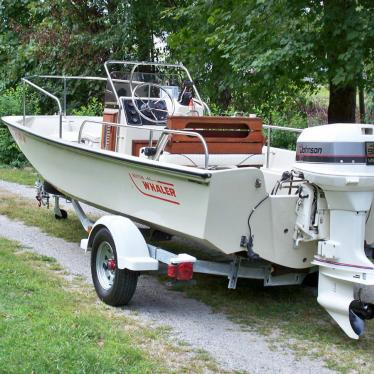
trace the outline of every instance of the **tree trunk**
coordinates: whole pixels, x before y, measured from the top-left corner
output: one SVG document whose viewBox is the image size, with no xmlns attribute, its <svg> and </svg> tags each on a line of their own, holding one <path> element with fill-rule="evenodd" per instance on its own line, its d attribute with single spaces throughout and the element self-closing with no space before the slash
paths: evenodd
<svg viewBox="0 0 374 374">
<path fill-rule="evenodd" d="M 360 121 L 361 123 L 365 123 L 366 116 L 365 109 L 365 102 L 364 93 L 364 89 L 362 85 L 362 83 L 359 87 L 359 103 L 360 117 Z"/>
<path fill-rule="evenodd" d="M 355 123 L 356 101 L 356 88 L 354 84 L 347 85 L 343 86 L 337 86 L 330 82 L 330 92 L 328 114 L 328 123 Z"/>
<path fill-rule="evenodd" d="M 218 102 L 219 106 L 225 111 L 228 110 L 229 106 L 231 103 L 232 97 L 231 92 L 229 89 L 225 89 L 219 93 Z"/>
</svg>

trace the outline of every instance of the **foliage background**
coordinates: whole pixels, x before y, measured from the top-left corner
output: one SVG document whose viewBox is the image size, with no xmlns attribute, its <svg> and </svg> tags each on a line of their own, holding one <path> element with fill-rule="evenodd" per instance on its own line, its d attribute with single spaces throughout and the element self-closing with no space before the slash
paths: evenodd
<svg viewBox="0 0 374 374">
<path fill-rule="evenodd" d="M 237 112 L 255 113 L 263 118 L 266 123 L 299 127 L 326 123 L 330 118 L 374 122 L 374 58 L 374 2 L 370 0 L 343 1 L 339 0 L 266 0 L 165 0 L 153 1 L 131 0 L 95 0 L 91 1 L 45 0 L 0 0 L 0 115 L 21 114 L 21 89 L 17 87 L 21 77 L 39 74 L 84 75 L 104 75 L 103 63 L 109 59 L 141 60 L 183 62 L 191 72 L 200 91 L 215 113 L 226 114 Z M 86 81 L 70 81 L 68 87 L 69 112 L 77 114 L 99 114 L 104 91 L 102 82 L 89 86 Z M 24 161 L 4 129 L 0 128 L 0 162 L 20 166 Z M 34 95 L 28 101 L 28 113 L 53 112 L 49 99 Z M 290 147 L 293 139 L 287 135 L 275 135 L 275 145 Z M 62 85 L 36 81 L 61 97 Z M 356 102 L 358 97 L 365 99 L 359 110 Z M 98 97 L 98 102 L 88 101 L 89 97 Z"/>
<path fill-rule="evenodd" d="M 16 88 L 11 88 L 4 91 L 0 96 L 0 116 L 17 115 L 23 113 L 23 98 L 24 94 L 27 95 L 28 99 L 26 103 L 26 113 L 32 113 L 36 114 L 40 113 L 39 100 L 35 93 L 31 93 L 26 87 L 20 86 L 16 86 Z M 5 125 L 1 124 L 0 127 L 0 165 L 8 165 L 14 167 L 19 167 L 24 166 L 27 162 L 23 154 L 19 150 Z"/>
</svg>

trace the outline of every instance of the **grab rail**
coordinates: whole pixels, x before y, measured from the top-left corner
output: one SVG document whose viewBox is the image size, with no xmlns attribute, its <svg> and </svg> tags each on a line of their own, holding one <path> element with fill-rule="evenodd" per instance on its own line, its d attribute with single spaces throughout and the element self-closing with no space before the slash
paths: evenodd
<svg viewBox="0 0 374 374">
<path fill-rule="evenodd" d="M 62 115 L 63 113 L 61 104 L 59 99 L 54 95 L 39 86 L 25 78 L 22 78 L 22 82 L 26 83 L 42 93 L 56 101 L 57 104 L 59 109 L 59 138 L 62 138 Z M 25 125 L 25 119 L 26 115 L 25 110 L 26 110 L 25 101 L 25 94 L 24 92 L 23 99 L 23 117 L 24 127 Z"/>
<path fill-rule="evenodd" d="M 23 83 L 27 84 L 56 101 L 59 109 L 59 137 L 62 138 L 62 118 L 66 113 L 67 101 L 66 103 L 67 93 L 67 85 L 66 87 L 67 80 L 86 80 L 109 81 L 115 96 L 120 107 L 123 109 L 123 104 L 114 88 L 113 82 L 121 82 L 128 83 L 129 81 L 125 79 L 112 78 L 109 72 L 107 65 L 112 64 L 129 64 L 134 65 L 135 68 L 140 65 L 153 65 L 169 67 L 180 68 L 184 70 L 191 81 L 193 81 L 187 69 L 183 65 L 179 64 L 152 63 L 142 62 L 115 61 L 108 61 L 103 65 L 107 74 L 107 77 L 88 76 L 77 76 L 55 75 L 33 75 L 22 78 Z M 32 78 L 41 78 L 63 80 L 64 85 L 63 94 L 63 107 L 60 101 L 56 96 L 29 80 Z M 193 85 L 198 98 L 196 99 L 200 101 L 210 115 L 210 110 L 208 106 L 201 98 L 194 84 Z M 25 91 L 23 94 L 23 123 L 26 124 L 26 104 Z M 136 83 L 140 83 L 142 82 L 134 81 Z M 156 131 L 161 131 L 157 129 Z"/>
<path fill-rule="evenodd" d="M 67 113 L 67 81 L 70 80 L 80 80 L 103 81 L 108 81 L 108 77 L 86 76 L 79 76 L 59 75 L 30 75 L 32 76 L 27 76 L 22 79 L 39 78 L 48 79 L 63 80 L 63 114 L 66 115 Z M 128 83 L 128 80 L 113 78 L 115 79 L 112 79 L 113 82 L 124 83 Z M 135 83 L 141 83 L 143 82 L 139 82 L 135 81 Z"/>
<path fill-rule="evenodd" d="M 300 133 L 304 130 L 302 129 L 287 127 L 271 125 L 263 125 L 263 128 L 268 130 L 267 135 L 267 149 L 266 164 L 266 168 L 269 168 L 270 147 L 271 136 L 272 130 L 280 130 L 288 132 Z"/>
<path fill-rule="evenodd" d="M 131 128 L 134 129 L 147 130 L 153 133 L 153 131 L 157 131 L 162 133 L 156 146 L 156 152 L 154 160 L 158 160 L 161 153 L 166 146 L 165 135 L 172 135 L 172 134 L 189 136 L 196 137 L 200 140 L 203 146 L 205 159 L 204 162 L 204 168 L 208 170 L 209 162 L 209 155 L 207 143 L 202 135 L 196 132 L 166 129 L 165 128 L 161 129 L 151 128 L 140 126 L 133 126 L 122 124 L 118 124 L 109 122 L 88 120 L 84 120 L 81 125 L 79 130 L 78 137 L 78 144 L 81 143 L 83 128 L 88 123 L 106 125 L 117 127 Z"/>
<path fill-rule="evenodd" d="M 174 68 L 183 70 L 187 75 L 188 79 L 192 82 L 193 89 L 197 96 L 197 98 L 205 107 L 210 116 L 211 112 L 207 104 L 203 102 L 190 74 L 187 68 L 182 64 L 173 64 L 158 62 L 125 61 L 117 60 L 109 60 L 104 63 L 104 68 L 107 75 L 108 80 L 110 84 L 115 97 L 120 108 L 124 109 L 123 104 L 120 100 L 114 86 L 113 81 L 114 81 L 111 76 L 109 69 L 109 65 L 126 65 L 133 66 L 131 70 L 130 77 L 132 77 L 135 71 L 138 66 L 157 66 Z"/>
</svg>

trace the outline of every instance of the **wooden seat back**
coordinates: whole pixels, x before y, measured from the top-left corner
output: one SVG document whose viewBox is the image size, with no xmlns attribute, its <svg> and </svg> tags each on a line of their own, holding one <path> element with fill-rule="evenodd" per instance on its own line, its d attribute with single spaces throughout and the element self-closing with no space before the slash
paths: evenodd
<svg viewBox="0 0 374 374">
<path fill-rule="evenodd" d="M 102 128 L 101 145 L 101 149 L 107 150 L 114 151 L 116 150 L 117 132 L 118 128 L 114 126 L 107 125 L 103 125 Z M 118 123 L 118 109 L 105 108 L 103 116 L 103 121 L 111 123 Z"/>
<path fill-rule="evenodd" d="M 216 154 L 262 154 L 262 147 L 265 142 L 265 138 L 262 132 L 262 122 L 260 118 L 240 117 L 190 116 L 176 116 L 168 118 L 167 127 L 169 129 L 191 131 L 201 134 L 207 142 L 209 153 Z M 165 150 L 171 153 L 178 154 L 199 154 L 204 153 L 201 141 L 196 137 L 180 135 L 172 135 L 170 140 Z"/>
</svg>

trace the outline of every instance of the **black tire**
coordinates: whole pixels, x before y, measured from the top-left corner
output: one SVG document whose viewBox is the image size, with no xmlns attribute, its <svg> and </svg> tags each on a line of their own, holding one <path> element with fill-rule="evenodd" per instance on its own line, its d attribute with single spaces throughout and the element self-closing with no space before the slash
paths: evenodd
<svg viewBox="0 0 374 374">
<path fill-rule="evenodd" d="M 110 231 L 105 227 L 98 230 L 94 237 L 93 241 L 91 259 L 91 271 L 93 283 L 97 294 L 100 299 L 107 304 L 113 306 L 122 306 L 129 303 L 136 289 L 138 277 L 139 273 L 125 269 L 118 269 L 117 265 L 115 265 L 115 269 L 110 272 L 114 276 L 112 283 L 106 284 L 105 279 L 103 281 L 103 276 L 108 270 L 108 264 L 106 270 L 103 263 L 103 268 L 102 270 L 100 264 L 103 253 L 103 247 L 109 245 L 113 253 L 115 264 L 117 264 L 117 254 L 115 244 Z"/>
<path fill-rule="evenodd" d="M 302 285 L 308 287 L 318 287 L 319 272 L 317 271 L 314 272 L 309 274 L 304 278 Z"/>
<path fill-rule="evenodd" d="M 59 220 L 60 219 L 67 219 L 68 215 L 67 211 L 63 209 L 60 209 L 61 215 L 61 216 L 57 214 L 55 214 L 55 218 Z"/>
</svg>

